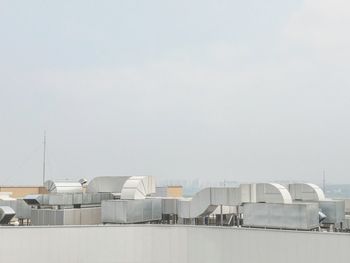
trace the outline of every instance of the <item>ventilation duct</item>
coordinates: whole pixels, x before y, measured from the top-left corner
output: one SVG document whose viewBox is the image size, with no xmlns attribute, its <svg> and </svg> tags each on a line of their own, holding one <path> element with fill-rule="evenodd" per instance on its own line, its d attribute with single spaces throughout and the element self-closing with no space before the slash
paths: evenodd
<svg viewBox="0 0 350 263">
<path fill-rule="evenodd" d="M 138 199 L 144 199 L 154 193 L 155 193 L 155 181 L 153 176 L 132 176 L 127 180 L 123 186 L 121 193 L 121 198 L 119 199 L 127 199 L 131 200 Z"/>
<path fill-rule="evenodd" d="M 309 183 L 296 183 L 292 184 L 289 184 L 288 188 L 293 200 L 308 201 L 321 201 L 325 200 L 325 196 L 323 190 L 319 187 L 316 185 Z"/>
<path fill-rule="evenodd" d="M 103 176 L 101 177 L 96 177 L 88 183 L 87 188 L 87 192 L 98 193 L 98 192 L 111 193 L 121 193 L 123 187 L 125 183 L 130 177 L 131 176 Z"/>
<path fill-rule="evenodd" d="M 83 191 L 82 185 L 80 182 L 70 181 L 55 181 L 49 180 L 45 182 L 44 185 L 47 189 L 49 193 L 82 193 Z"/>
<path fill-rule="evenodd" d="M 9 224 L 12 219 L 15 215 L 15 211 L 10 207 L 6 206 L 0 206 L 0 224 L 2 225 Z"/>
</svg>

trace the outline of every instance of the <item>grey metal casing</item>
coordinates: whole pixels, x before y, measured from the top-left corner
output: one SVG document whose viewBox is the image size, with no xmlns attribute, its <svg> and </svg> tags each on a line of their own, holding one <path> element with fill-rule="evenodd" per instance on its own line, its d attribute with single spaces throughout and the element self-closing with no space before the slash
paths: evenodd
<svg viewBox="0 0 350 263">
<path fill-rule="evenodd" d="M 103 201 L 101 207 L 102 223 L 139 223 L 151 221 L 160 220 L 161 218 L 161 199 L 145 199 L 143 200 L 111 200 Z"/>
<path fill-rule="evenodd" d="M 317 203 L 309 203 L 287 204 L 258 203 L 247 203 L 243 205 L 243 226 L 256 227 L 276 228 L 285 229 L 291 229 L 310 230 L 319 227 L 319 208 Z"/>
<path fill-rule="evenodd" d="M 321 223 L 331 224 L 335 224 L 339 227 L 340 223 L 344 222 L 345 216 L 345 201 L 343 200 L 325 200 L 323 201 L 319 201 L 319 206 L 322 212 L 327 216 L 325 220 Z"/>
<path fill-rule="evenodd" d="M 32 225 L 93 225 L 101 223 L 101 207 L 89 207 L 87 208 L 83 208 L 61 209 L 39 209 L 33 208 L 31 218 Z"/>
</svg>

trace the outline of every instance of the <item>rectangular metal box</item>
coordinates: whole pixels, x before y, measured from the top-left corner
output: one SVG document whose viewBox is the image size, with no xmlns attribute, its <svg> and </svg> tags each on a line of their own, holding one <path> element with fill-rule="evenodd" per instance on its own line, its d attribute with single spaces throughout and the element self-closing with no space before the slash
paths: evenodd
<svg viewBox="0 0 350 263">
<path fill-rule="evenodd" d="M 310 230 L 319 227 L 319 208 L 317 203 L 308 203 L 286 204 L 258 203 L 246 203 L 243 207 L 243 226 L 250 227 L 276 228 L 281 229 L 287 229 Z"/>
<path fill-rule="evenodd" d="M 93 225 L 101 223 L 101 207 L 88 207 L 86 208 L 60 209 L 32 209 L 31 220 L 32 225 Z"/>
<path fill-rule="evenodd" d="M 18 199 L 14 200 L 0 200 L 0 205 L 3 206 L 8 206 L 12 208 L 15 212 L 16 213 L 15 217 L 19 219 L 30 219 L 31 217 L 31 207 L 24 202 L 25 201 L 21 199 Z"/>
<path fill-rule="evenodd" d="M 162 198 L 162 214 L 177 214 L 177 199 L 173 198 Z"/>
<path fill-rule="evenodd" d="M 325 220 L 321 222 L 323 223 L 330 224 L 335 224 L 337 228 L 338 227 L 340 226 L 340 223 L 343 223 L 345 218 L 345 201 L 343 200 L 327 200 L 323 201 L 319 201 L 319 206 L 322 212 L 327 216 Z"/>
<path fill-rule="evenodd" d="M 157 220 L 161 220 L 161 199 L 143 199 L 141 200 L 112 200 L 102 201 L 101 211 L 102 219 L 102 223 L 139 223 L 153 221 Z"/>
</svg>

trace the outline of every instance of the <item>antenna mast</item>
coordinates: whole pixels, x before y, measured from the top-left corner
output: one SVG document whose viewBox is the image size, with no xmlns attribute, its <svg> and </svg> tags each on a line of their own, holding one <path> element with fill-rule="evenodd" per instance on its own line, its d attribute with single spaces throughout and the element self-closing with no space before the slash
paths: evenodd
<svg viewBox="0 0 350 263">
<path fill-rule="evenodd" d="M 43 178 L 42 177 L 43 183 L 42 181 L 44 187 L 45 178 L 46 174 L 46 131 L 44 131 L 44 139 L 43 144 L 44 148 L 43 149 L 43 172 L 42 176 Z"/>
</svg>

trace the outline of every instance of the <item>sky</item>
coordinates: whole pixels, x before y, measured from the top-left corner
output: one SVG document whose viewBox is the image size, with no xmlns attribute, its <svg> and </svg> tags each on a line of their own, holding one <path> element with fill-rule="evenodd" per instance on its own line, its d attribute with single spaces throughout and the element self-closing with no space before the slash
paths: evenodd
<svg viewBox="0 0 350 263">
<path fill-rule="evenodd" d="M 243 182 L 296 181 L 321 182 L 324 169 L 329 183 L 350 183 L 350 67 L 349 0 L 246 0 L 208 0 L 174 1 L 160 0 L 134 1 L 108 0 L 90 1 L 86 0 L 38 1 L 0 0 L 0 185 L 33 185 L 42 183 L 43 136 L 45 130 L 47 135 L 46 179 L 85 178 L 107 175 L 153 175 L 161 179 L 195 179 L 215 181 L 230 180 Z"/>
</svg>

